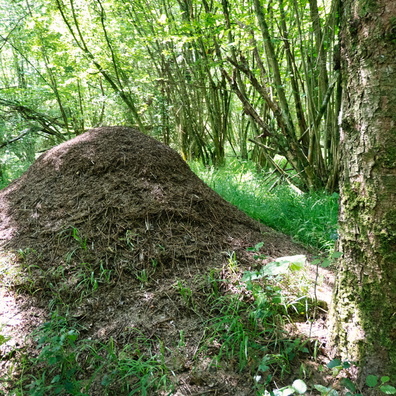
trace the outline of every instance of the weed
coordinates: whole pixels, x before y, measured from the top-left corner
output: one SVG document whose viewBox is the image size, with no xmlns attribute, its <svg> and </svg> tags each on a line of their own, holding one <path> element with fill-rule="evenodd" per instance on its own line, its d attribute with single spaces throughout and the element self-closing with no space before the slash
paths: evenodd
<svg viewBox="0 0 396 396">
<path fill-rule="evenodd" d="M 223 281 L 219 279 L 219 277 L 218 270 L 212 269 L 210 269 L 210 270 L 206 277 L 206 283 L 208 286 L 208 294 L 213 297 L 216 298 L 220 296 L 220 285 Z"/>
<path fill-rule="evenodd" d="M 71 234 L 73 238 L 74 239 L 78 242 L 81 249 L 86 250 L 87 248 L 87 239 L 81 236 L 80 232 L 77 228 L 73 227 L 71 229 Z"/>
<path fill-rule="evenodd" d="M 281 314 L 285 314 L 289 315 L 293 312 L 300 315 L 308 312 L 310 300 L 307 296 L 308 289 L 306 286 L 303 276 L 299 275 L 300 284 L 292 290 L 294 282 L 289 279 L 295 279 L 295 273 L 302 271 L 305 265 L 306 259 L 304 255 L 298 255 L 279 258 L 275 261 L 267 264 L 257 271 L 248 271 L 244 273 L 242 280 L 246 285 L 247 290 L 251 292 L 255 300 L 256 309 L 251 312 L 258 320 L 272 315 L 272 311 L 276 310 Z M 285 292 L 286 288 L 290 289 Z"/>
<path fill-rule="evenodd" d="M 61 243 L 66 239 L 72 238 L 73 240 L 77 242 L 77 247 L 74 248 L 68 252 L 67 253 L 65 258 L 67 263 L 70 263 L 74 256 L 78 254 L 80 251 L 84 251 L 88 250 L 88 242 L 87 238 L 83 237 L 80 232 L 78 228 L 72 226 L 72 227 L 67 228 L 59 233 L 58 237 L 61 242 Z"/>
<path fill-rule="evenodd" d="M 149 281 L 149 275 L 147 270 L 145 269 L 143 269 L 136 274 L 136 278 L 141 282 L 142 286 L 146 285 Z"/>
<path fill-rule="evenodd" d="M 125 241 L 125 242 L 129 248 L 133 251 L 135 248 L 135 241 L 136 239 L 139 235 L 136 233 L 130 230 L 127 230 L 124 238 L 120 238 L 121 241 Z"/>
<path fill-rule="evenodd" d="M 77 379 L 77 374 L 83 370 L 76 359 L 76 343 L 79 333 L 76 329 L 69 329 L 67 321 L 65 318 L 54 313 L 49 321 L 43 324 L 35 335 L 37 340 L 37 347 L 40 352 L 36 360 L 36 364 L 45 366 L 45 370 L 40 370 L 38 374 L 31 375 L 32 381 L 27 387 L 30 395 L 35 396 L 50 394 L 59 394 L 63 393 L 75 395 L 85 395 L 81 392 L 82 388 L 82 382 Z"/>
<path fill-rule="evenodd" d="M 257 253 L 252 257 L 256 260 L 259 259 L 261 259 L 261 260 L 266 258 L 266 256 L 262 254 L 260 254 L 260 249 L 264 246 L 264 242 L 259 242 L 253 247 L 249 247 L 245 250 Z"/>
<path fill-rule="evenodd" d="M 194 310 L 195 308 L 195 302 L 194 302 L 192 289 L 190 287 L 186 286 L 180 281 L 178 281 L 175 286 L 176 289 L 186 304 L 188 306 Z"/>
<path fill-rule="evenodd" d="M 11 337 L 4 335 L 0 333 L 0 346 L 8 342 L 11 338 Z M 0 325 L 0 332 L 2 329 L 3 325 Z"/>
<path fill-rule="evenodd" d="M 140 349 L 136 350 L 134 345 L 128 345 L 119 352 L 111 340 L 108 344 L 102 347 L 96 355 L 101 360 L 103 360 L 103 353 L 106 358 L 105 362 L 96 373 L 101 375 L 100 385 L 106 390 L 106 394 L 151 395 L 157 390 L 170 388 L 170 382 L 168 378 L 169 371 L 164 363 L 163 357 L 155 355 L 148 357 L 141 353 Z"/>
<path fill-rule="evenodd" d="M 228 252 L 227 268 L 229 269 L 230 273 L 234 273 L 238 272 L 238 263 L 237 261 L 235 252 L 230 252 L 229 254 Z"/>
<path fill-rule="evenodd" d="M 217 348 L 217 352 L 212 358 L 215 365 L 220 365 L 222 361 L 234 362 L 239 371 L 249 370 L 256 383 L 256 389 L 260 390 L 268 386 L 275 375 L 281 378 L 291 373 L 292 362 L 298 355 L 309 353 L 305 342 L 298 338 L 293 339 L 285 336 L 283 329 L 284 318 L 289 316 L 289 312 L 292 308 L 299 313 L 308 311 L 308 301 L 304 293 L 305 289 L 297 290 L 297 294 L 285 292 L 284 280 L 293 277 L 304 269 L 306 260 L 305 256 L 299 256 L 282 257 L 256 271 L 246 271 L 236 286 L 242 293 L 221 296 L 212 294 L 209 298 L 213 316 L 208 327 L 209 336 L 204 347 L 212 351 Z M 259 252 L 264 244 L 260 243 L 247 250 L 254 252 L 256 259 L 263 259 Z M 214 283 L 213 273 L 209 280 Z"/>
<path fill-rule="evenodd" d="M 52 294 L 51 307 L 61 304 L 79 303 L 84 299 L 91 296 L 96 293 L 100 285 L 110 284 L 112 281 L 113 270 L 105 268 L 104 264 L 100 262 L 99 269 L 87 262 L 83 262 L 74 266 L 60 266 L 51 268 L 45 272 L 45 276 L 46 288 L 50 289 Z"/>
</svg>

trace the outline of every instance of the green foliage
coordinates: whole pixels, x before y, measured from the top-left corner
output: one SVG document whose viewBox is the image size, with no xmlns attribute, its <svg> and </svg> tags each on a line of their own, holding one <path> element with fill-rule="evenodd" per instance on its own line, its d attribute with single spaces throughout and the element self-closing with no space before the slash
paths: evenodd
<svg viewBox="0 0 396 396">
<path fill-rule="evenodd" d="M 273 390 L 272 392 L 264 392 L 263 396 L 286 396 L 298 394 L 306 394 L 308 387 L 304 381 L 299 379 L 294 381 L 292 385 Z M 366 379 L 366 385 L 370 388 L 376 389 L 384 394 L 396 394 L 396 388 L 386 384 L 390 378 L 386 376 L 380 377 L 373 375 L 369 375 Z M 347 396 L 363 396 L 363 393 L 360 393 L 355 383 L 350 379 L 346 377 L 340 379 L 340 385 L 345 389 L 345 393 L 341 394 Z M 322 396 L 339 396 L 341 393 L 335 389 L 332 387 L 327 387 L 316 383 L 313 387 Z M 339 359 L 335 359 L 326 366 L 332 369 L 336 367 L 340 367 L 340 369 L 346 369 L 350 367 L 350 364 L 346 362 L 341 363 Z"/>
<path fill-rule="evenodd" d="M 232 160 L 225 167 L 219 168 L 204 167 L 198 163 L 190 163 L 192 170 L 225 199 L 239 208 L 255 219 L 286 234 L 290 235 L 296 240 L 319 249 L 331 251 L 337 238 L 338 194 L 328 194 L 324 192 L 312 192 L 299 194 L 287 186 L 279 186 L 273 189 L 265 178 L 266 174 L 258 171 L 249 163 Z"/>
<path fill-rule="evenodd" d="M 304 342 L 298 338 L 294 339 L 286 337 L 282 329 L 285 320 L 288 316 L 288 308 L 294 304 L 295 297 L 285 292 L 285 285 L 281 286 L 283 279 L 290 272 L 295 273 L 302 270 L 305 257 L 301 256 L 279 258 L 277 262 L 268 264 L 263 270 L 245 272 L 240 281 L 236 286 L 250 297 L 242 300 L 239 295 L 211 296 L 208 305 L 212 307 L 212 312 L 216 314 L 209 322 L 209 338 L 206 343 L 209 348 L 220 344 L 217 354 L 213 358 L 213 364 L 220 364 L 223 359 L 235 362 L 236 370 L 254 372 L 256 380 L 260 381 L 264 377 L 264 384 L 257 384 L 257 389 L 261 389 L 269 384 L 276 373 L 282 377 L 290 372 L 292 363 L 297 356 L 308 352 Z M 257 252 L 257 258 L 261 257 L 259 251 L 264 244 L 259 243 L 255 246 L 247 250 Z M 297 382 L 295 386 L 299 389 L 301 384 Z"/>
<path fill-rule="evenodd" d="M 135 343 L 131 343 L 122 349 L 118 349 L 111 338 L 105 345 L 94 341 L 81 339 L 79 326 L 74 325 L 65 317 L 56 312 L 51 315 L 50 320 L 42 325 L 33 335 L 37 343 L 38 357 L 26 357 L 24 374 L 17 385 L 13 390 L 15 395 L 28 394 L 32 396 L 61 395 L 88 396 L 92 386 L 99 387 L 101 394 L 106 395 L 116 394 L 141 395 L 148 395 L 161 389 L 170 389 L 170 383 L 168 377 L 168 370 L 163 362 L 163 357 L 157 355 L 147 356 L 141 352 L 139 342 L 148 342 L 136 333 Z"/>
<path fill-rule="evenodd" d="M 176 289 L 187 306 L 194 310 L 195 308 L 195 304 L 192 289 L 188 286 L 184 285 L 182 281 L 178 281 L 175 285 L 175 289 Z"/>
<path fill-rule="evenodd" d="M 285 165 L 294 168 L 295 176 L 307 188 L 327 187 L 334 190 L 337 170 L 337 112 L 339 105 L 334 87 L 338 80 L 333 65 L 332 54 L 337 35 L 337 3 L 284 1 L 274 4 L 270 1 L 248 3 L 232 0 L 225 2 L 215 1 L 203 3 L 199 0 L 146 2 L 137 1 L 35 1 L 33 5 L 19 1 L 0 0 L 0 14 L 7 15 L 0 27 L 2 50 L 0 85 L 0 143 L 4 169 L 0 182 L 3 186 L 19 174 L 17 160 L 25 166 L 33 161 L 37 153 L 81 133 L 88 128 L 101 125 L 127 124 L 137 126 L 142 130 L 175 147 L 188 159 L 200 159 L 205 163 L 223 164 L 228 148 L 246 160 L 250 149 L 252 160 L 259 164 L 272 163 L 273 154 L 290 155 Z M 264 16 L 260 8 L 269 10 Z M 19 138 L 21 130 L 27 132 Z"/>
<path fill-rule="evenodd" d="M 7 342 L 12 338 L 8 336 L 6 336 L 0 333 L 0 346 L 6 343 Z M 0 332 L 2 329 L 3 325 L 0 326 Z"/>
</svg>

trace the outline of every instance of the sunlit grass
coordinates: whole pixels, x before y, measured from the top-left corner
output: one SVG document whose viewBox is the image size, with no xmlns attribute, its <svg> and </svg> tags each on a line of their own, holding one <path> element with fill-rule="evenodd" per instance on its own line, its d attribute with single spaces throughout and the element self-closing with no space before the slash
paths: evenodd
<svg viewBox="0 0 396 396">
<path fill-rule="evenodd" d="M 258 172 L 252 164 L 235 160 L 228 162 L 225 167 L 217 169 L 210 167 L 205 167 L 197 163 L 190 163 L 192 170 L 212 188 L 228 201 L 241 209 L 251 217 L 273 228 L 291 236 L 296 240 L 322 250 L 332 250 L 337 236 L 338 194 L 328 194 L 324 192 L 312 192 L 299 194 L 287 185 L 280 185 L 271 189 L 274 183 L 273 179 L 268 181 L 264 172 Z"/>
</svg>

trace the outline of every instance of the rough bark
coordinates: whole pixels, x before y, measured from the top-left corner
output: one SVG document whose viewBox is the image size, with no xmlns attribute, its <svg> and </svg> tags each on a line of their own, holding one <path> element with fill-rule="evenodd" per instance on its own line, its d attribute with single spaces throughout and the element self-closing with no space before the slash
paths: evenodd
<svg viewBox="0 0 396 396">
<path fill-rule="evenodd" d="M 341 130 L 341 165 L 340 250 L 344 253 L 339 265 L 332 310 L 331 341 L 335 351 L 342 359 L 357 363 L 357 382 L 363 390 L 367 375 L 390 375 L 394 385 L 396 381 L 396 2 L 387 0 L 344 0 L 341 32 L 342 66 L 344 91 Z M 378 390 L 364 389 L 364 395 L 381 394 Z"/>
</svg>

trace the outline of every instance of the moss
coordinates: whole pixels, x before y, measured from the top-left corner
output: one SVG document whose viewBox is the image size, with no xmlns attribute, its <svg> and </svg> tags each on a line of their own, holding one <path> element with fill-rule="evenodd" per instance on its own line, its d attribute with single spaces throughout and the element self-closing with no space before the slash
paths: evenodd
<svg viewBox="0 0 396 396">
<path fill-rule="evenodd" d="M 390 26 L 386 34 L 386 39 L 394 44 L 396 44 L 396 17 L 392 17 L 390 20 Z"/>
<path fill-rule="evenodd" d="M 386 146 L 385 145 L 384 151 L 380 160 L 380 165 L 385 168 L 395 168 L 396 166 L 396 148 L 394 144 L 390 144 Z M 394 133 L 395 137 L 396 139 L 396 133 Z"/>
<path fill-rule="evenodd" d="M 374 374 L 387 375 L 396 374 L 396 345 L 394 341 L 396 334 L 396 324 L 393 319 L 394 313 L 394 300 L 389 292 L 384 295 L 380 279 L 376 282 L 371 279 L 363 287 L 361 291 L 361 301 L 359 305 L 359 309 L 362 319 L 362 326 L 366 334 L 367 338 L 364 344 L 360 345 L 360 356 L 367 356 L 378 353 L 381 349 L 385 355 L 388 355 L 391 367 L 387 366 L 390 372 L 385 373 L 379 372 Z M 381 309 L 377 309 L 380 305 Z"/>
<path fill-rule="evenodd" d="M 377 12 L 379 7 L 378 2 L 375 0 L 360 0 L 359 4 L 358 13 L 359 17 L 364 17 L 368 15 L 369 14 L 373 14 Z"/>
<path fill-rule="evenodd" d="M 380 251 L 384 256 L 389 255 L 394 257 L 396 253 L 396 208 L 388 211 L 385 215 L 378 228 L 378 234 L 380 242 Z M 389 261 L 390 263 L 393 261 Z"/>
</svg>

